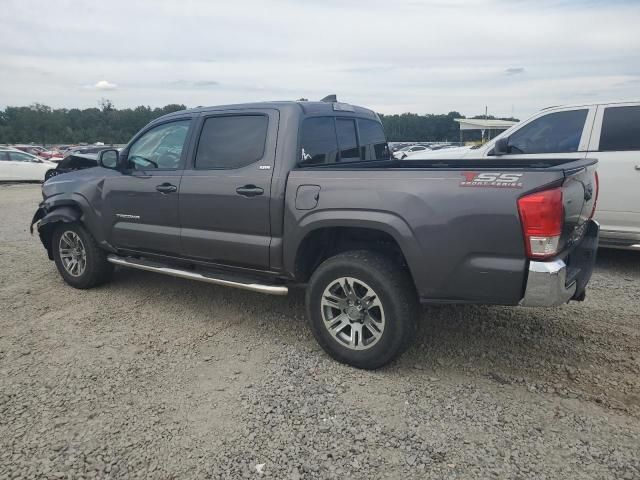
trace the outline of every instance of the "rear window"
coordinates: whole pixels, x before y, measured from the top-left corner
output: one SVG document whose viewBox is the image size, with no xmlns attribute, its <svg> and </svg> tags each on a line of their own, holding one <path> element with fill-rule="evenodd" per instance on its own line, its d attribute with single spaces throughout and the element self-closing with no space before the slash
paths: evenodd
<svg viewBox="0 0 640 480">
<path fill-rule="evenodd" d="M 599 151 L 636 151 L 640 150 L 640 106 L 630 106 L 628 107 L 608 107 L 604 111 Z"/>
<path fill-rule="evenodd" d="M 307 119 L 303 122 L 301 138 L 301 154 L 300 165 L 314 165 L 332 163 L 336 161 L 337 152 L 338 148 L 335 127 L 335 122 L 333 117 L 320 117 Z"/>
<path fill-rule="evenodd" d="M 336 131 L 338 139 L 338 143 L 340 150 L 339 161 L 356 161 L 360 160 L 360 154 L 358 146 L 358 141 L 355 120 L 351 119 L 338 118 L 336 121 Z"/>
<path fill-rule="evenodd" d="M 195 162 L 195 169 L 235 169 L 249 165 L 261 159 L 264 153 L 268 123 L 268 118 L 263 115 L 237 115 L 233 116 L 221 116 L 207 118 L 204 123 L 197 150 Z"/>
<path fill-rule="evenodd" d="M 362 160 L 381 160 L 388 159 L 390 155 L 382 125 L 376 121 L 363 119 L 357 119 L 358 124 L 361 155 Z"/>
<path fill-rule="evenodd" d="M 301 133 L 301 140 L 300 165 L 305 166 L 371 160 L 381 160 L 390 158 L 387 144 L 381 124 L 372 120 L 337 117 L 316 117 L 307 119 L 303 122 Z"/>
</svg>

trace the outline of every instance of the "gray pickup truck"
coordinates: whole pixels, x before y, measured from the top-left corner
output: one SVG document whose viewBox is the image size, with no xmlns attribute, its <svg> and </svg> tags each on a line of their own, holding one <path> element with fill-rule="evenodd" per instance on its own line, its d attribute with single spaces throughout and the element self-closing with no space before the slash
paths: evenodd
<svg viewBox="0 0 640 480">
<path fill-rule="evenodd" d="M 401 162 L 391 158 L 380 120 L 373 111 L 334 101 L 313 102 L 273 102 L 191 109 L 163 116 L 143 128 L 122 151 L 104 149 L 99 156 L 99 166 L 55 176 L 43 184 L 43 200 L 33 218 L 43 244 L 66 283 L 76 288 L 89 288 L 109 280 L 115 265 L 283 296 L 291 287 L 306 286 L 306 306 L 310 327 L 319 344 L 336 360 L 361 368 L 380 368 L 406 349 L 415 335 L 419 303 L 471 303 L 544 307 L 583 299 L 595 260 L 599 227 L 592 219 L 597 197 L 596 159 L 473 160 Z"/>
</svg>

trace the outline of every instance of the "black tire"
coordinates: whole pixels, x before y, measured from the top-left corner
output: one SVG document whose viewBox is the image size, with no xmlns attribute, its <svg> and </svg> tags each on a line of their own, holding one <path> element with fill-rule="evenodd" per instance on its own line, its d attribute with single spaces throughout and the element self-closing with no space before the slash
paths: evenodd
<svg viewBox="0 0 640 480">
<path fill-rule="evenodd" d="M 54 230 L 52 237 L 52 250 L 56 266 L 60 274 L 66 283 L 75 288 L 82 289 L 88 289 L 106 282 L 110 280 L 113 270 L 114 265 L 107 261 L 107 253 L 99 247 L 92 235 L 80 223 L 60 223 Z M 84 270 L 78 275 L 72 275 L 64 266 L 60 251 L 60 243 L 62 236 L 69 232 L 74 232 L 80 239 L 84 248 L 86 261 Z"/>
<path fill-rule="evenodd" d="M 405 351 L 415 336 L 417 328 L 418 304 L 416 291 L 410 276 L 407 271 L 391 259 L 379 253 L 368 251 L 349 251 L 327 259 L 314 272 L 309 282 L 306 293 L 307 317 L 312 331 L 319 344 L 335 360 L 361 369 L 375 369 L 386 365 Z M 362 350 L 354 350 L 330 333 L 323 317 L 326 307 L 322 306 L 324 291 L 342 277 L 350 277 L 364 283 L 371 288 L 379 299 L 384 313 L 385 323 L 378 340 L 370 346 Z M 340 309 L 336 308 L 328 311 L 340 316 Z M 342 332 L 351 332 L 351 328 L 348 324 Z"/>
</svg>

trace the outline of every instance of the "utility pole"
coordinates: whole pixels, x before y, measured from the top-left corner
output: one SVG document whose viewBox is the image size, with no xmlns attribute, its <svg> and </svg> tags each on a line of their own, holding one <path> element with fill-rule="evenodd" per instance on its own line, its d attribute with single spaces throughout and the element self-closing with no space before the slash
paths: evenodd
<svg viewBox="0 0 640 480">
<path fill-rule="evenodd" d="M 488 111 L 488 106 L 485 106 L 485 111 L 484 118 L 485 122 L 487 121 Z M 485 141 L 484 134 L 485 133 L 485 129 L 483 129 L 482 132 L 482 142 L 484 145 Z M 486 129 L 486 124 L 485 127 Z"/>
</svg>

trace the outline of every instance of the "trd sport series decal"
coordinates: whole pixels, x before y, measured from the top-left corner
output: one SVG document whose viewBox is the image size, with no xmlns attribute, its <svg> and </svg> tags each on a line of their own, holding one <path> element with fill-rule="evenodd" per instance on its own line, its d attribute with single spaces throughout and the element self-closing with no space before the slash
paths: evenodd
<svg viewBox="0 0 640 480">
<path fill-rule="evenodd" d="M 521 177 L 525 174 L 519 173 L 487 172 L 480 173 L 474 172 L 462 172 L 464 179 L 460 182 L 460 186 L 465 187 L 479 187 L 502 188 L 522 188 Z"/>
</svg>

